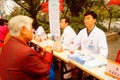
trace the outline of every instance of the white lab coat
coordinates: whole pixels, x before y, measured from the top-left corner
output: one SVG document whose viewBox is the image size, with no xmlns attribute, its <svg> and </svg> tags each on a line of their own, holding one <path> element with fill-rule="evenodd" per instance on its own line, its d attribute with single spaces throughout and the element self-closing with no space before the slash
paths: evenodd
<svg viewBox="0 0 120 80">
<path fill-rule="evenodd" d="M 99 55 L 99 54 L 104 57 L 106 58 L 108 53 L 108 48 L 106 38 L 106 36 L 104 32 L 95 26 L 91 33 L 90 33 L 88 37 L 87 28 L 82 29 L 78 34 L 77 36 L 74 40 L 74 44 L 77 48 L 80 47 L 82 51 L 89 53 L 95 54 Z"/>
<path fill-rule="evenodd" d="M 69 26 L 67 26 L 64 30 L 62 35 L 61 38 L 61 42 L 64 49 L 70 49 L 71 42 L 73 41 L 76 36 L 76 34 L 73 29 Z M 72 74 L 71 72 L 64 74 L 64 78 L 67 79 L 67 78 L 71 78 Z M 69 65 L 71 64 L 66 64 L 67 71 L 68 70 L 70 69 L 74 66 Z"/>
<path fill-rule="evenodd" d="M 47 37 L 45 32 L 42 26 L 39 26 L 37 30 L 35 32 L 36 35 L 40 36 L 42 40 L 46 39 Z"/>
<path fill-rule="evenodd" d="M 36 35 L 40 35 L 41 36 L 45 34 L 45 32 L 42 26 L 39 26 L 37 30 L 35 32 Z"/>
<path fill-rule="evenodd" d="M 76 34 L 73 29 L 69 26 L 67 26 L 64 30 L 62 35 L 61 38 L 61 43 L 65 46 L 70 46 L 71 42 L 73 41 L 76 36 Z"/>
</svg>

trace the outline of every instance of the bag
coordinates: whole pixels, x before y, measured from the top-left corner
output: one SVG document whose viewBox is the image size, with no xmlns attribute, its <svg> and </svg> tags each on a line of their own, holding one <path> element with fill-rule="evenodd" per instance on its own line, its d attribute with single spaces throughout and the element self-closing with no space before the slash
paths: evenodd
<svg viewBox="0 0 120 80">
<path fill-rule="evenodd" d="M 49 74 L 49 80 L 56 80 L 56 76 L 54 70 L 54 66 L 52 62 Z"/>
</svg>

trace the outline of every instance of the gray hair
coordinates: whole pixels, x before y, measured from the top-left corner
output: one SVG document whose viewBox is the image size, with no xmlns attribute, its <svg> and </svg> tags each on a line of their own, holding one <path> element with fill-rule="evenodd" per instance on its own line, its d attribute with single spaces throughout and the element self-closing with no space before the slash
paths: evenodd
<svg viewBox="0 0 120 80">
<path fill-rule="evenodd" d="M 27 16 L 21 15 L 17 15 L 19 16 L 16 16 L 10 19 L 8 23 L 9 31 L 11 36 L 15 36 L 15 37 L 20 35 L 20 29 L 21 27 L 25 27 L 29 30 L 30 30 L 30 26 L 28 25 L 32 25 L 33 21 L 33 19 Z"/>
</svg>

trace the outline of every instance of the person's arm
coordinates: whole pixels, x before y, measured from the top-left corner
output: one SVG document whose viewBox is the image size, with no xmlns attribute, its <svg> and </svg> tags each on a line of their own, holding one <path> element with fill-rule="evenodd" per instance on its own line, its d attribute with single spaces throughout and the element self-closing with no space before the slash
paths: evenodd
<svg viewBox="0 0 120 80">
<path fill-rule="evenodd" d="M 52 48 L 50 47 L 45 47 L 45 49 L 43 53 L 44 53 L 44 56 L 42 61 L 44 62 L 45 61 L 49 61 L 47 62 L 52 63 L 52 58 L 51 60 L 53 53 Z"/>
<path fill-rule="evenodd" d="M 40 59 L 38 55 L 36 54 L 32 54 L 28 56 L 27 57 L 23 62 L 23 67 L 22 68 L 26 73 L 37 76 L 38 74 L 38 76 L 43 75 L 47 75 L 49 72 L 52 60 L 52 54 L 48 52 L 47 51 L 44 57 L 45 58 Z"/>
<path fill-rule="evenodd" d="M 76 33 L 71 29 L 69 29 L 64 32 L 64 36 L 63 45 L 68 45 L 69 46 L 76 36 Z"/>
<path fill-rule="evenodd" d="M 99 41 L 99 51 L 100 55 L 106 58 L 107 58 L 108 52 L 108 48 L 107 44 L 106 37 L 104 33 L 103 32 L 100 36 Z"/>
<path fill-rule="evenodd" d="M 80 42 L 81 38 L 81 33 L 80 31 L 73 41 L 74 48 L 75 46 L 77 50 L 79 47 L 81 47 L 81 42 L 80 44 L 81 40 Z"/>
</svg>

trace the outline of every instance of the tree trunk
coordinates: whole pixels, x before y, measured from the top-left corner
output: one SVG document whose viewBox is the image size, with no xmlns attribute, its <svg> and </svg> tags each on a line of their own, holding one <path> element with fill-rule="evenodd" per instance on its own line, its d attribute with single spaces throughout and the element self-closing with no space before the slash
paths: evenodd
<svg viewBox="0 0 120 80">
<path fill-rule="evenodd" d="M 109 12 L 110 18 L 108 28 L 109 31 L 111 29 L 110 25 L 111 26 L 112 15 L 113 14 Z"/>
<path fill-rule="evenodd" d="M 31 12 L 30 14 L 31 16 L 30 17 L 34 19 L 33 28 L 36 30 L 38 28 L 39 24 L 38 24 L 36 16 L 37 16 L 37 13 L 35 13 Z"/>
<path fill-rule="evenodd" d="M 70 10 L 71 12 L 71 16 L 79 17 L 79 10 L 72 9 Z"/>
<path fill-rule="evenodd" d="M 71 16 L 79 17 L 79 13 L 81 9 L 81 8 L 85 2 L 85 0 L 66 0 L 67 7 L 69 8 L 71 12 Z"/>
</svg>

